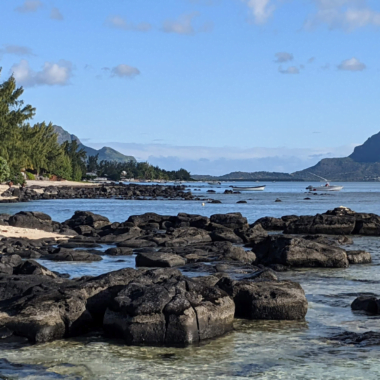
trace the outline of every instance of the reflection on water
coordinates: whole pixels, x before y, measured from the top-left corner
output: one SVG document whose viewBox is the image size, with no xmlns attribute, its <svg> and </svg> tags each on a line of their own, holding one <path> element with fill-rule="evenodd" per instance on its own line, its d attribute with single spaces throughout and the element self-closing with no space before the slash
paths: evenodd
<svg viewBox="0 0 380 380">
<path fill-rule="evenodd" d="M 12 363 L 23 363 L 21 368 L 0 361 L 0 373 L 4 378 L 37 379 L 153 379 L 300 379 L 325 379 L 380 379 L 380 353 L 378 347 L 361 348 L 350 346 L 342 346 L 328 341 L 328 337 L 346 330 L 360 332 L 371 330 L 380 331 L 379 316 L 369 316 L 351 311 L 350 304 L 358 294 L 367 293 L 380 294 L 380 238 L 354 238 L 354 245 L 348 249 L 365 249 L 372 253 L 373 264 L 352 266 L 346 269 L 317 269 L 299 270 L 281 273 L 279 277 L 300 282 L 306 293 L 309 304 L 309 311 L 304 322 L 249 321 L 235 320 L 235 331 L 223 337 L 194 346 L 184 348 L 162 347 L 129 347 L 118 341 L 106 341 L 98 334 L 80 338 L 32 346 L 21 346 L 0 345 L 0 356 Z M 20 205 L 7 206 L 10 212 L 35 207 L 61 221 L 71 216 L 76 209 L 87 209 L 109 216 L 111 220 L 124 221 L 131 215 L 153 210 L 163 214 L 175 214 L 180 211 L 207 214 L 239 210 L 252 221 L 264 215 L 280 216 L 286 214 L 314 214 L 343 204 L 358 211 L 372 211 L 380 214 L 380 204 L 374 202 L 373 195 L 378 199 L 377 184 L 368 184 L 367 193 L 363 193 L 363 184 L 355 185 L 354 192 L 343 192 L 337 195 L 314 198 L 310 203 L 304 202 L 300 187 L 298 192 L 285 191 L 287 186 L 299 186 L 295 184 L 278 184 L 277 193 L 268 192 L 260 195 L 235 195 L 255 199 L 246 205 L 235 205 L 235 198 L 217 194 L 226 204 L 202 206 L 195 202 L 173 201 L 158 202 L 97 200 L 81 201 L 53 201 L 44 201 Z M 134 256 L 122 257 L 104 257 L 103 262 L 89 263 L 65 263 L 43 262 L 48 268 L 78 276 L 85 274 L 98 274 L 123 267 L 134 265 Z M 283 199 L 282 203 L 273 203 L 279 192 Z"/>
</svg>

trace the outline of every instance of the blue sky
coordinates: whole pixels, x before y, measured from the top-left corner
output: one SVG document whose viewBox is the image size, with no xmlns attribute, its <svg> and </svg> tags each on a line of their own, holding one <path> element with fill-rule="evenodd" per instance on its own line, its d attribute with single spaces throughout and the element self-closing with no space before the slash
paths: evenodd
<svg viewBox="0 0 380 380">
<path fill-rule="evenodd" d="M 222 174 L 235 170 L 254 171 L 259 170 L 294 171 L 316 163 L 322 157 L 344 156 L 351 152 L 353 147 L 379 131 L 380 67 L 379 33 L 380 23 L 380 2 L 375 0 L 81 0 L 2 0 L 0 19 L 0 63 L 3 79 L 13 73 L 19 84 L 25 87 L 24 99 L 38 109 L 35 121 L 51 121 L 77 135 L 85 144 L 95 147 L 110 146 L 168 169 L 184 167 L 194 173 Z"/>
</svg>

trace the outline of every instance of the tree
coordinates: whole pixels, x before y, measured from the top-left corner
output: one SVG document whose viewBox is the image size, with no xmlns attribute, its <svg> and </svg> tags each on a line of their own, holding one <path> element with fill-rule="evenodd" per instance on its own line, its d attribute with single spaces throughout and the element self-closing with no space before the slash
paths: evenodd
<svg viewBox="0 0 380 380">
<path fill-rule="evenodd" d="M 0 183 L 10 178 L 10 169 L 6 160 L 2 157 L 0 157 Z"/>
<path fill-rule="evenodd" d="M 71 162 L 72 174 L 72 179 L 75 181 L 80 181 L 84 176 L 86 172 L 86 163 L 87 155 L 83 148 L 80 148 L 78 143 L 75 139 L 71 143 L 67 141 L 63 143 L 62 147 L 65 153 L 69 158 Z"/>
<path fill-rule="evenodd" d="M 8 80 L 0 84 L 0 156 L 6 159 L 12 170 L 19 171 L 24 164 L 26 158 L 23 149 L 23 141 L 21 137 L 21 132 L 20 128 L 24 123 L 35 115 L 35 109 L 30 105 L 24 105 L 23 101 L 19 99 L 23 92 L 24 91 L 22 87 L 17 88 L 15 80 L 12 75 Z"/>
<path fill-rule="evenodd" d="M 96 156 L 90 156 L 88 157 L 87 166 L 87 171 L 89 172 L 96 173 L 98 169 L 98 160 L 99 154 L 94 155 Z"/>
</svg>

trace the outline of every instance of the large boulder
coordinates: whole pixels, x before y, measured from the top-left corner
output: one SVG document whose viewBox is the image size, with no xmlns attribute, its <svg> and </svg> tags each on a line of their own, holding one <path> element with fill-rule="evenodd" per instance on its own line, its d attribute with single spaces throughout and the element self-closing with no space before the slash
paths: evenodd
<svg viewBox="0 0 380 380">
<path fill-rule="evenodd" d="M 240 281 L 234 281 L 224 276 L 216 285 L 228 293 L 233 298 L 236 308 L 235 317 L 240 318 L 258 320 L 303 320 L 307 312 L 308 304 L 302 287 L 297 283 L 289 281 L 268 281 L 264 280 L 260 281 L 258 276 L 257 281 L 244 280 Z"/>
<path fill-rule="evenodd" d="M 94 254 L 86 250 L 75 250 L 64 248 L 59 248 L 59 249 L 50 254 L 45 255 L 41 258 L 48 260 L 55 261 L 82 261 L 86 262 L 101 261 L 102 259 L 101 255 Z"/>
<path fill-rule="evenodd" d="M 132 282 L 121 291 L 107 310 L 104 317 L 104 328 L 109 335 L 119 338 L 123 337 L 128 344 L 188 344 L 215 337 L 232 330 L 235 309 L 233 301 L 225 292 L 214 287 L 208 287 L 182 276 L 164 277 L 160 281 L 153 283 L 146 281 L 142 282 L 137 280 Z"/>
<path fill-rule="evenodd" d="M 242 216 L 242 214 L 238 212 L 234 213 L 220 214 L 215 214 L 210 217 L 210 222 L 217 224 L 219 224 L 231 229 L 245 229 L 249 228 L 249 226 L 246 218 Z"/>
<path fill-rule="evenodd" d="M 372 258 L 370 253 L 362 250 L 353 250 L 349 251 L 346 251 L 348 260 L 350 264 L 365 264 L 370 263 L 372 262 Z"/>
<path fill-rule="evenodd" d="M 354 216 L 348 215 L 317 214 L 316 216 L 301 216 L 286 226 L 284 233 L 289 234 L 319 234 L 342 235 L 348 235 L 353 233 L 356 221 Z"/>
<path fill-rule="evenodd" d="M 197 228 L 193 227 L 186 227 L 180 228 L 170 230 L 166 235 L 169 239 L 164 241 L 163 245 L 167 247 L 177 247 L 189 245 L 200 244 L 208 243 L 212 241 L 212 240 L 208 232 L 202 229 Z"/>
<path fill-rule="evenodd" d="M 26 228 L 43 230 L 49 232 L 53 232 L 53 222 L 50 216 L 41 212 L 26 212 L 22 211 L 10 217 L 8 221 L 9 225 L 15 227 L 19 227 Z"/>
<path fill-rule="evenodd" d="M 346 252 L 342 249 L 338 247 L 321 244 L 316 242 L 301 238 L 282 235 L 273 235 L 268 237 L 264 240 L 254 245 L 252 249 L 255 253 L 257 257 L 256 263 L 266 265 L 279 264 L 291 267 L 325 267 L 346 268 L 349 264 Z"/>
<path fill-rule="evenodd" d="M 81 232 L 80 227 L 78 232 L 77 229 L 80 226 L 85 226 L 90 227 L 94 229 L 100 229 L 110 224 L 111 224 L 108 218 L 88 211 L 75 211 L 74 215 L 70 219 L 66 220 L 63 224 L 73 229 L 79 233 Z"/>
</svg>

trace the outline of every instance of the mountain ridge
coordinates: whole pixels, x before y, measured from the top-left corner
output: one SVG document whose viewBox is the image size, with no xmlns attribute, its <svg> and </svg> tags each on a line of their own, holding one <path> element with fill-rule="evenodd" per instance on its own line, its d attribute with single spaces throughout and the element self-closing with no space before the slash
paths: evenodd
<svg viewBox="0 0 380 380">
<path fill-rule="evenodd" d="M 82 149 L 87 153 L 87 157 L 94 156 L 98 155 L 98 162 L 103 160 L 108 161 L 113 161 L 125 163 L 133 161 L 133 162 L 137 162 L 136 161 L 135 157 L 131 156 L 127 156 L 121 153 L 110 147 L 105 146 L 98 150 L 87 146 L 83 144 L 77 136 L 73 134 L 71 134 L 60 126 L 54 125 L 54 129 L 57 136 L 57 142 L 61 145 L 66 141 L 72 142 L 73 141 L 77 141 L 80 149 Z"/>
</svg>

